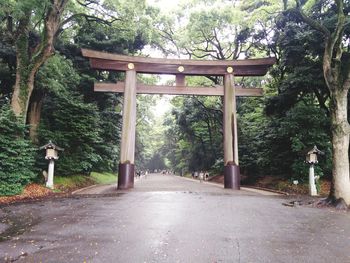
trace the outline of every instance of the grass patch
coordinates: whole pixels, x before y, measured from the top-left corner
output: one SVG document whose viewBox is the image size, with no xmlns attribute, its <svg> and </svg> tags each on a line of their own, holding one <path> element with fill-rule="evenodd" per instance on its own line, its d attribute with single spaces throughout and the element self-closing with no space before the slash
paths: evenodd
<svg viewBox="0 0 350 263">
<path fill-rule="evenodd" d="M 65 177 L 57 176 L 54 177 L 54 185 L 57 186 L 62 186 L 66 188 L 74 188 L 83 185 L 92 180 L 89 177 L 81 175 L 75 175 L 73 176 L 69 176 Z"/>
<path fill-rule="evenodd" d="M 102 173 L 92 172 L 90 176 L 80 175 L 66 176 L 68 177 L 56 176 L 54 177 L 54 181 L 55 189 L 59 191 L 70 191 L 88 186 L 96 184 L 112 184 L 117 182 L 117 178 L 116 174 L 110 173 L 106 173 L 108 172 Z"/>
<path fill-rule="evenodd" d="M 112 184 L 117 182 L 117 175 L 112 173 L 106 173 L 108 172 L 102 173 L 92 172 L 90 176 L 96 183 L 97 184 Z"/>
<path fill-rule="evenodd" d="M 88 176 L 78 175 L 75 175 L 71 176 L 64 177 L 60 176 L 55 176 L 54 179 L 54 186 L 56 190 L 64 192 L 72 191 L 76 189 L 82 188 L 87 186 L 95 184 L 94 180 Z"/>
</svg>

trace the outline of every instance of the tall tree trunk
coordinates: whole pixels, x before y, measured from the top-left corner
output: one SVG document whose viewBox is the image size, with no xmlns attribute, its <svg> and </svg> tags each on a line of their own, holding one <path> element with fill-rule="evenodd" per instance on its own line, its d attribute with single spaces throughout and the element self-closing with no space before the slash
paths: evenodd
<svg viewBox="0 0 350 263">
<path fill-rule="evenodd" d="M 28 58 L 29 56 L 25 47 L 26 44 L 16 44 L 17 53 L 17 58 L 16 81 L 14 86 L 13 93 L 11 103 L 12 108 L 16 116 L 22 118 L 25 124 L 29 105 L 30 98 L 32 94 L 34 87 L 35 74 L 44 61 L 38 61 L 35 63 L 29 61 Z M 22 41 L 25 42 L 25 40 Z"/>
<path fill-rule="evenodd" d="M 347 205 L 350 205 L 350 188 L 349 165 L 349 156 L 348 152 L 349 148 L 349 124 L 347 118 L 347 90 L 338 90 L 331 93 L 331 112 L 332 134 L 333 160 L 333 165 L 332 169 L 333 177 L 333 188 L 331 192 L 331 197 L 337 200 L 339 199 L 343 199 Z"/>
<path fill-rule="evenodd" d="M 30 77 L 30 56 L 28 52 L 29 48 L 29 32 L 30 16 L 31 16 L 30 12 L 27 12 L 24 18 L 19 21 L 18 31 L 18 36 L 15 43 L 16 49 L 16 79 L 15 83 L 11 102 L 12 108 L 14 112 L 17 117 L 22 117 L 25 124 L 26 118 L 25 112 L 26 113 L 28 105 L 28 99 L 27 99 L 30 95 L 34 85 L 34 76 Z"/>
<path fill-rule="evenodd" d="M 19 63 L 17 63 L 16 77 L 16 81 L 14 87 L 11 103 L 12 108 L 16 116 L 22 118 L 24 123 L 26 123 L 26 115 L 28 110 L 29 102 L 30 97 L 34 88 L 34 84 L 35 72 L 28 72 L 28 70 L 22 68 L 26 66 L 22 65 L 18 66 Z"/>
<path fill-rule="evenodd" d="M 39 91 L 34 90 L 31 97 L 29 106 L 28 117 L 27 115 L 29 125 L 30 125 L 29 135 L 33 143 L 38 143 L 37 130 L 40 122 L 42 105 L 44 97 L 44 93 Z"/>
<path fill-rule="evenodd" d="M 342 0 L 336 0 L 337 10 L 337 21 L 336 28 L 332 33 L 324 29 L 325 39 L 325 47 L 323 61 L 323 71 L 325 80 L 330 93 L 330 107 L 331 123 L 333 160 L 332 171 L 332 182 L 330 194 L 330 198 L 337 202 L 344 201 L 347 206 L 350 206 L 350 192 L 349 161 L 349 140 L 350 128 L 348 120 L 348 97 L 349 85 L 348 81 L 349 76 L 349 72 L 343 72 L 342 67 L 342 58 L 343 52 L 342 39 L 344 34 L 345 22 L 345 18 L 343 2 Z"/>
</svg>

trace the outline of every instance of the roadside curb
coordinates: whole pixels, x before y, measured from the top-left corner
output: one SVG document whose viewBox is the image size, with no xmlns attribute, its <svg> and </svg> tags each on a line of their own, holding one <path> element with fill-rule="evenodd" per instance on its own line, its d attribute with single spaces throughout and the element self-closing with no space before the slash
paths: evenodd
<svg viewBox="0 0 350 263">
<path fill-rule="evenodd" d="M 87 190 L 94 187 L 99 186 L 99 184 L 93 184 L 95 185 L 90 185 L 90 186 L 78 189 L 70 193 L 73 195 L 85 190 Z"/>
<path fill-rule="evenodd" d="M 254 189 L 260 191 L 262 191 L 276 194 L 277 195 L 282 195 L 286 196 L 290 195 L 288 193 L 276 190 L 259 187 L 255 187 L 243 185 L 242 187 L 241 185 L 241 190 L 254 192 Z M 204 179 L 202 183 L 210 184 L 218 187 L 222 187 L 223 189 L 223 184 L 221 183 L 209 181 L 204 181 Z M 194 179 L 186 177 L 180 177 L 180 178 L 195 182 L 198 181 L 199 183 L 199 180 L 198 179 Z"/>
<path fill-rule="evenodd" d="M 271 192 L 287 196 L 291 195 L 289 193 L 277 190 L 267 188 L 252 186 L 244 186 L 242 187 L 249 188 L 265 191 L 270 192 Z"/>
</svg>

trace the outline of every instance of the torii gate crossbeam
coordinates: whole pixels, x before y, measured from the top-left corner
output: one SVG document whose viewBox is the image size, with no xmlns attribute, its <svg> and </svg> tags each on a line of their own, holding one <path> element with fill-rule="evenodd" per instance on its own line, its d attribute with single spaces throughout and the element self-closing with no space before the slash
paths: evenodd
<svg viewBox="0 0 350 263">
<path fill-rule="evenodd" d="M 224 96 L 224 187 L 232 189 L 240 189 L 240 178 L 238 154 L 238 146 L 236 112 L 236 96 L 262 96 L 262 89 L 234 87 L 234 76 L 262 76 L 266 74 L 269 67 L 275 63 L 275 58 L 270 58 L 223 61 L 195 60 L 167 59 L 161 59 L 142 57 L 136 57 L 113 54 L 86 49 L 82 49 L 83 56 L 89 58 L 91 67 L 97 69 L 104 70 L 125 71 L 125 82 L 111 83 L 95 83 L 94 90 L 102 92 L 124 92 L 122 136 L 118 180 L 118 189 L 126 189 L 133 188 L 134 182 L 134 166 L 136 121 L 136 93 L 152 94 L 193 95 L 218 96 Z M 176 86 L 152 86 L 137 83 L 137 73 L 158 74 L 172 74 L 176 76 Z M 187 87 L 185 84 L 185 75 L 218 76 L 224 76 L 224 86 L 212 87 Z"/>
</svg>

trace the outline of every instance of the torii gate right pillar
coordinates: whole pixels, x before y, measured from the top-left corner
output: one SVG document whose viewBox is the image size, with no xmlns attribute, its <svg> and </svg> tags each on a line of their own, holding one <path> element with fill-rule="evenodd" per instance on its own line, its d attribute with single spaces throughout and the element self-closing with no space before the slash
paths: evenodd
<svg viewBox="0 0 350 263">
<path fill-rule="evenodd" d="M 236 108 L 236 100 L 234 82 L 234 76 L 231 72 L 230 74 L 225 74 L 224 79 L 224 123 L 223 121 L 224 130 L 224 188 L 239 190 L 240 188 L 240 173 L 238 157 L 238 144 L 237 131 Z"/>
</svg>

